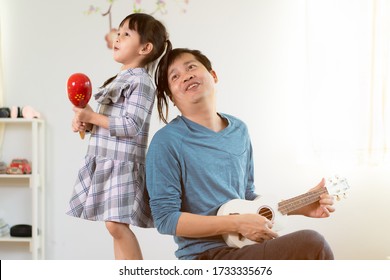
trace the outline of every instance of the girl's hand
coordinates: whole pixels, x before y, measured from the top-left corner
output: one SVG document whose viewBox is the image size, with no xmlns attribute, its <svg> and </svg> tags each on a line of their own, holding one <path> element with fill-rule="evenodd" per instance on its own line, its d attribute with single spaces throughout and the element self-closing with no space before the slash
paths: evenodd
<svg viewBox="0 0 390 280">
<path fill-rule="evenodd" d="M 88 105 L 84 108 L 73 107 L 73 110 L 75 114 L 75 116 L 74 116 L 77 120 L 78 121 L 84 123 L 90 123 L 91 121 L 92 115 L 94 112 L 90 106 Z"/>
<path fill-rule="evenodd" d="M 86 130 L 85 123 L 80 122 L 78 119 L 79 118 L 74 117 L 72 121 L 72 128 L 73 132 L 82 132 Z"/>
<path fill-rule="evenodd" d="M 72 128 L 73 132 L 84 132 L 87 130 L 87 126 L 90 131 L 91 127 L 91 124 L 86 120 L 91 119 L 91 115 L 93 111 L 89 105 L 88 105 L 84 108 L 73 107 L 74 115 L 74 117 L 72 121 Z"/>
</svg>

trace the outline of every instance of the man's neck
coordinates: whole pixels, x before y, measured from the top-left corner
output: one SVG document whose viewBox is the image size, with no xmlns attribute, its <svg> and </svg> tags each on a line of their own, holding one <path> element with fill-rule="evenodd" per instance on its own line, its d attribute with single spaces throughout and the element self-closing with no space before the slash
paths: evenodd
<svg viewBox="0 0 390 280">
<path fill-rule="evenodd" d="M 226 120 L 221 117 L 214 109 L 213 111 L 199 112 L 199 111 L 193 114 L 190 114 L 182 115 L 192 121 L 209 129 L 215 132 L 218 132 L 226 128 L 227 124 Z"/>
</svg>

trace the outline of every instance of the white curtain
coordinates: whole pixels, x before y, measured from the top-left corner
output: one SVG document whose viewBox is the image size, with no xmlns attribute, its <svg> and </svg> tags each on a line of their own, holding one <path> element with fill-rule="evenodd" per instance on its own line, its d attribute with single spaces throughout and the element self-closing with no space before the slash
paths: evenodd
<svg viewBox="0 0 390 280">
<path fill-rule="evenodd" d="M 368 155 L 370 160 L 374 163 L 389 160 L 390 136 L 390 94 L 389 90 L 390 82 L 390 10 L 390 3 L 386 0 L 373 0 L 373 7 L 372 30 L 372 61 L 370 97 L 370 124 L 368 148 Z"/>
<path fill-rule="evenodd" d="M 306 72 L 305 90 L 302 94 L 300 124 L 302 137 L 298 144 L 299 157 L 301 161 L 321 161 L 331 165 L 358 164 L 382 164 L 389 161 L 390 128 L 389 97 L 390 75 L 389 71 L 390 61 L 389 53 L 390 23 L 390 1 L 384 0 L 338 0 L 316 1 L 306 0 Z"/>
<path fill-rule="evenodd" d="M 3 67 L 2 59 L 3 55 L 2 50 L 2 46 L 1 31 L 0 32 L 0 107 L 2 107 L 4 106 L 3 101 L 4 92 L 3 79 L 3 70 L 2 65 Z M 4 124 L 0 124 L 0 161 L 2 158 L 2 148 L 4 132 Z M 0 30 L 1 30 L 1 26 L 0 25 Z"/>
</svg>

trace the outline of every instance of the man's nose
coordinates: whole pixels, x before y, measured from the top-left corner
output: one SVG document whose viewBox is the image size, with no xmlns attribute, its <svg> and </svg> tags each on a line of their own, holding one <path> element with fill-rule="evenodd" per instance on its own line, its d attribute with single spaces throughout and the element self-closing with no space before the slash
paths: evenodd
<svg viewBox="0 0 390 280">
<path fill-rule="evenodd" d="M 189 75 L 188 75 L 185 77 L 184 82 L 186 82 L 190 80 L 195 76 L 191 74 Z"/>
</svg>

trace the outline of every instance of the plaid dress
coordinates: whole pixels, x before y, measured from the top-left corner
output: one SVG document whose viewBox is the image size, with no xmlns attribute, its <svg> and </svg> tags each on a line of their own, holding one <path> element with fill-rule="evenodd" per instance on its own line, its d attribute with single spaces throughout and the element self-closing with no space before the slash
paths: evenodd
<svg viewBox="0 0 390 280">
<path fill-rule="evenodd" d="M 151 78 L 144 68 L 136 68 L 121 71 L 112 82 L 98 92 L 94 96 L 99 104 L 97 112 L 109 117 L 109 130 L 95 125 L 91 133 L 88 150 L 78 174 L 69 205 L 68 215 L 89 220 L 102 221 L 112 221 L 135 225 L 141 227 L 154 227 L 149 204 L 149 199 L 145 182 L 145 159 L 150 121 L 155 97 L 155 88 Z"/>
</svg>

